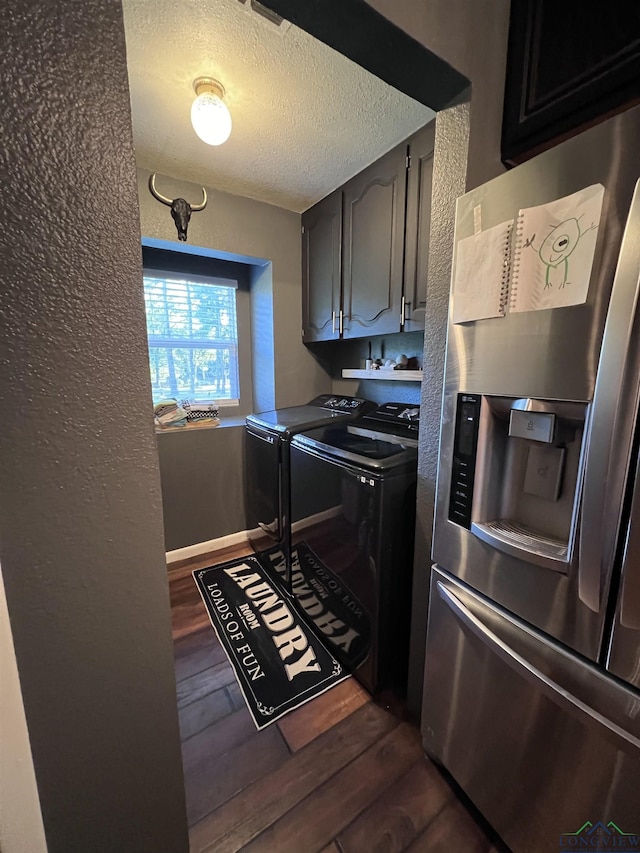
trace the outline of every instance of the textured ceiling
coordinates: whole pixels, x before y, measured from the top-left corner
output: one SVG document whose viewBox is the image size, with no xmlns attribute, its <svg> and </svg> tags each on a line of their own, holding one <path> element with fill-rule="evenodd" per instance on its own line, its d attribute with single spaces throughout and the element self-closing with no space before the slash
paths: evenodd
<svg viewBox="0 0 640 853">
<path fill-rule="evenodd" d="M 435 113 L 394 89 L 295 26 L 277 27 L 237 0 L 123 0 L 135 146 L 138 166 L 301 212 L 333 190 L 431 119 Z M 199 140 L 189 123 L 195 77 L 212 76 L 220 80 L 226 89 L 225 101 L 234 120 L 231 138 L 221 146 L 211 147 Z"/>
</svg>

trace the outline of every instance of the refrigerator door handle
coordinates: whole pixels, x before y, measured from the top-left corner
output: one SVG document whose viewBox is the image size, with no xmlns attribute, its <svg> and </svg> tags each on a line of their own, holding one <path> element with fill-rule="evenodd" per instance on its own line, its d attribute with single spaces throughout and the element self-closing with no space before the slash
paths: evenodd
<svg viewBox="0 0 640 853">
<path fill-rule="evenodd" d="M 640 458 L 636 466 L 635 481 L 635 492 L 632 503 L 631 515 L 629 520 L 622 564 L 620 598 L 620 624 L 625 628 L 640 630 L 640 491 Z"/>
<path fill-rule="evenodd" d="M 623 627 L 635 630 L 640 630 L 640 582 L 637 564 L 635 567 L 629 567 L 623 579 L 623 583 L 621 595 L 620 622 Z M 635 577 L 631 577 L 632 570 L 635 574 Z"/>
<path fill-rule="evenodd" d="M 640 317 L 637 308 L 639 278 L 640 236 L 640 180 L 636 185 L 625 228 L 613 283 L 611 302 L 604 333 L 590 420 L 585 464 L 580 533 L 578 586 L 580 600 L 595 612 L 599 612 L 614 557 L 638 403 L 638 371 L 640 367 Z"/>
<path fill-rule="evenodd" d="M 637 755 L 640 745 L 639 739 L 591 708 L 529 662 L 504 642 L 479 619 L 441 582 L 437 580 L 437 590 L 440 598 L 463 624 L 495 654 L 504 662 L 562 708 L 566 709 L 582 722 L 605 728 L 619 748 Z"/>
</svg>

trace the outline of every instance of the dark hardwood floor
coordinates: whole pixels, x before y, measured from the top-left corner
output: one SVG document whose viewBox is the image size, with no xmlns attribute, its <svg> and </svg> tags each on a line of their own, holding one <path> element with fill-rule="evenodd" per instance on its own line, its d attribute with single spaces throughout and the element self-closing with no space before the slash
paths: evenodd
<svg viewBox="0 0 640 853">
<path fill-rule="evenodd" d="M 190 571 L 251 552 L 246 548 L 233 548 L 172 569 L 169 574 L 172 609 L 176 675 L 191 853 L 230 853 L 234 851 L 267 851 L 275 853 L 356 853 L 408 851 L 487 853 L 496 849 L 433 764 L 424 756 L 417 727 L 372 698 L 351 678 L 258 733 L 255 728 L 224 653 L 215 636 Z"/>
</svg>

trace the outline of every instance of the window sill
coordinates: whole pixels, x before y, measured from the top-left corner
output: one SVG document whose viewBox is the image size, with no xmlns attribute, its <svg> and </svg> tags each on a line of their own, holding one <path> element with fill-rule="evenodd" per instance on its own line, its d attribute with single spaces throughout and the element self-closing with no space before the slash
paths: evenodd
<svg viewBox="0 0 640 853">
<path fill-rule="evenodd" d="M 245 423 L 245 416 L 235 417 L 220 419 L 203 423 L 195 422 L 187 424 L 183 426 L 167 427 L 160 427 L 154 424 L 156 435 L 174 433 L 187 433 L 198 430 L 211 429 L 215 429 L 240 426 L 244 427 Z"/>
</svg>

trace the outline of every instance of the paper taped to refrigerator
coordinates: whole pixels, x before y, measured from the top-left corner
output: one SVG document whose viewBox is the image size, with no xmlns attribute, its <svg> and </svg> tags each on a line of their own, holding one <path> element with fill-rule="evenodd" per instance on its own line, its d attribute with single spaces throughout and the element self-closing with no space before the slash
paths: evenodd
<svg viewBox="0 0 640 853">
<path fill-rule="evenodd" d="M 604 186 L 595 184 L 573 194 L 550 203 L 518 211 L 511 289 L 509 307 L 513 313 L 554 308 L 585 303 L 587 298 L 604 196 Z"/>
<path fill-rule="evenodd" d="M 461 240 L 457 244 L 454 270 L 453 291 L 453 323 L 461 323 L 505 315 L 510 273 L 510 249 L 513 220 L 510 220 Z"/>
</svg>

